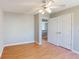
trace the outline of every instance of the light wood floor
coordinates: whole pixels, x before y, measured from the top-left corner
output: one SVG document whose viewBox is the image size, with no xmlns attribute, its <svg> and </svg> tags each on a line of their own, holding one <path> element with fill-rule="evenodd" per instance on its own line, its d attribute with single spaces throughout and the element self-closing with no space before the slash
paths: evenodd
<svg viewBox="0 0 79 59">
<path fill-rule="evenodd" d="M 13 46 L 9 47 L 5 47 L 3 54 L 1 59 L 79 59 L 79 55 L 76 54 L 71 52 L 71 51 L 65 49 L 60 47 L 58 47 L 54 45 L 44 42 L 42 46 L 40 46 L 33 44 L 28 44 Z"/>
</svg>

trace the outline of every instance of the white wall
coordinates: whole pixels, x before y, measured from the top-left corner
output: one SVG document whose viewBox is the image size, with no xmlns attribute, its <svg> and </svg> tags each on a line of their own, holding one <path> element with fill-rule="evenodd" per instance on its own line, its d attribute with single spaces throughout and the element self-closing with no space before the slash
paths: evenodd
<svg viewBox="0 0 79 59">
<path fill-rule="evenodd" d="M 42 19 L 40 14 L 36 14 L 34 15 L 35 21 L 35 42 L 40 45 L 42 44 Z"/>
<path fill-rule="evenodd" d="M 0 9 L 0 56 L 1 56 L 3 49 L 3 13 Z"/>
<path fill-rule="evenodd" d="M 5 28 L 4 26 L 5 31 L 4 29 L 5 35 L 5 39 L 4 44 L 6 45 L 18 43 L 22 43 L 27 42 L 25 43 L 30 43 L 34 42 L 34 19 L 32 15 L 22 14 L 9 13 L 5 13 L 4 18 L 4 24 Z"/>
<path fill-rule="evenodd" d="M 39 44 L 39 14 L 35 14 L 34 17 L 34 32 L 35 34 L 34 33 L 35 43 L 38 44 Z"/>
</svg>

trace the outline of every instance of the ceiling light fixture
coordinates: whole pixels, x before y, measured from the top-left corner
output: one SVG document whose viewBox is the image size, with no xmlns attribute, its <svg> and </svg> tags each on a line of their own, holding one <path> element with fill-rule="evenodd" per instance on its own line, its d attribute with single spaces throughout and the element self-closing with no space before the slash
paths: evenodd
<svg viewBox="0 0 79 59">
<path fill-rule="evenodd" d="M 50 7 L 51 7 L 51 6 L 54 1 L 52 0 L 43 0 L 42 2 L 43 4 L 40 10 L 39 9 L 39 13 L 44 14 L 47 12 L 47 13 L 51 13 L 52 11 Z"/>
<path fill-rule="evenodd" d="M 39 9 L 39 13 L 43 12 L 42 8 L 40 11 Z"/>
<path fill-rule="evenodd" d="M 51 13 L 52 12 L 50 8 L 46 8 L 45 10 L 49 13 Z"/>
<path fill-rule="evenodd" d="M 39 13 L 43 14 L 47 13 L 51 13 L 52 11 L 52 9 L 57 8 L 58 8 L 63 5 L 55 6 L 53 6 L 55 2 L 56 1 L 50 0 L 42 0 L 42 4 L 43 3 L 40 9 L 39 8 Z"/>
</svg>

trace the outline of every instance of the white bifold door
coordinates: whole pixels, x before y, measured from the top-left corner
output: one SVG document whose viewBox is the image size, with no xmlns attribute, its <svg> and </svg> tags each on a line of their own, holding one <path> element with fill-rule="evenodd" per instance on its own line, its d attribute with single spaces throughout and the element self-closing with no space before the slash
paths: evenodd
<svg viewBox="0 0 79 59">
<path fill-rule="evenodd" d="M 65 48 L 72 49 L 72 14 L 68 14 L 60 16 L 50 19 L 48 23 L 48 42 L 49 42 L 56 45 L 61 46 Z"/>
<path fill-rule="evenodd" d="M 56 23 L 58 23 L 56 18 L 54 18 L 48 21 L 48 40 L 49 42 L 54 44 L 57 45 L 57 42 L 58 38 L 56 32 L 57 32 L 57 28 L 58 24 Z"/>
</svg>

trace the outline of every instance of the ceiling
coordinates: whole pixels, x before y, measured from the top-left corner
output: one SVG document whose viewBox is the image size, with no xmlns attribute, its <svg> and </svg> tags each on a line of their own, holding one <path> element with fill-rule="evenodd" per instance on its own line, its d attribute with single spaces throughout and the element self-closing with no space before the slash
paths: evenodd
<svg viewBox="0 0 79 59">
<path fill-rule="evenodd" d="M 3 11 L 8 12 L 22 13 L 29 13 L 27 14 L 35 12 L 42 4 L 41 0 L 0 0 L 0 7 Z M 55 4 L 65 4 L 66 6 L 61 8 L 53 9 L 53 12 L 56 12 L 64 9 L 67 8 L 74 6 L 79 5 L 79 0 L 54 0 L 56 1 Z"/>
</svg>

